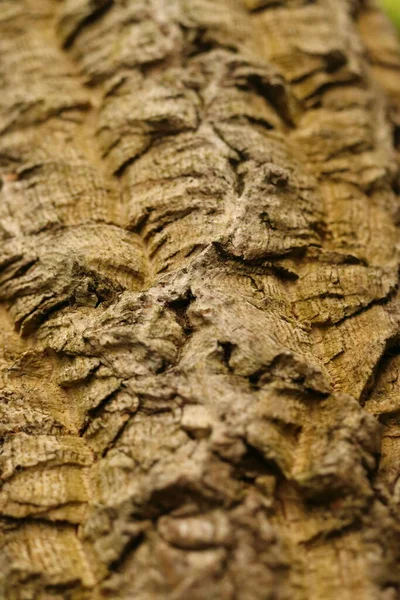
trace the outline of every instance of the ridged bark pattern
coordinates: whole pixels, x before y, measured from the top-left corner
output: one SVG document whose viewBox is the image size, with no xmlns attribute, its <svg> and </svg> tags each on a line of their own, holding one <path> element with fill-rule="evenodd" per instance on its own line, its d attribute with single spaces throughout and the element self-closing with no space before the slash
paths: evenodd
<svg viewBox="0 0 400 600">
<path fill-rule="evenodd" d="M 398 292 L 399 236 L 400 50 L 393 30 L 374 4 L 353 0 L 0 0 L 0 268 L 0 379 L 0 477 L 0 597 L 9 600 L 337 600 L 395 600 L 400 597 L 400 305 Z"/>
</svg>

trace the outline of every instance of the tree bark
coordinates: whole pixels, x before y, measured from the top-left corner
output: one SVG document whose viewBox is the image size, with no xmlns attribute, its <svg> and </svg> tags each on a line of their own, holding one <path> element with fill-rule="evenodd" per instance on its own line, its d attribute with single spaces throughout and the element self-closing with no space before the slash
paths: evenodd
<svg viewBox="0 0 400 600">
<path fill-rule="evenodd" d="M 0 470 L 1 598 L 13 600 L 214 600 L 395 600 L 400 597 L 400 365 L 399 236 L 400 52 L 394 31 L 376 7 L 364 0 L 0 0 L 0 164 L 2 180 L 0 209 L 1 439 Z"/>
</svg>

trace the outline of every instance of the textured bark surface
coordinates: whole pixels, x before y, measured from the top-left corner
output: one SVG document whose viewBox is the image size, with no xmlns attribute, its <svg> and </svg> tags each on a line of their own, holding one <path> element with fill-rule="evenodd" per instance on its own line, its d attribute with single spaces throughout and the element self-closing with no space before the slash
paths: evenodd
<svg viewBox="0 0 400 600">
<path fill-rule="evenodd" d="M 400 306 L 398 287 L 399 239 L 400 50 L 393 30 L 373 4 L 356 0 L 0 0 L 0 229 L 1 443 L 0 466 L 0 597 L 9 600 L 212 600 L 395 600 L 400 597 Z"/>
</svg>

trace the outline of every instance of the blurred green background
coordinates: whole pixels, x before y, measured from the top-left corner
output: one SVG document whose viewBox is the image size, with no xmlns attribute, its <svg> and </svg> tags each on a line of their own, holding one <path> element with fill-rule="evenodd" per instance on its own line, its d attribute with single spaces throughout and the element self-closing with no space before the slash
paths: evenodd
<svg viewBox="0 0 400 600">
<path fill-rule="evenodd" d="M 400 0 L 380 0 L 383 7 L 389 16 L 395 24 L 400 31 Z"/>
</svg>

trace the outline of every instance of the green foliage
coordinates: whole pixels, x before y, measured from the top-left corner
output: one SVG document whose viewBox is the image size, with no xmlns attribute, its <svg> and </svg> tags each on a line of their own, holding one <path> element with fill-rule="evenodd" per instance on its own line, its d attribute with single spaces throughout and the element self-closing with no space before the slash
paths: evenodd
<svg viewBox="0 0 400 600">
<path fill-rule="evenodd" d="M 380 0 L 381 3 L 384 9 L 397 27 L 400 31 L 400 0 Z"/>
</svg>

